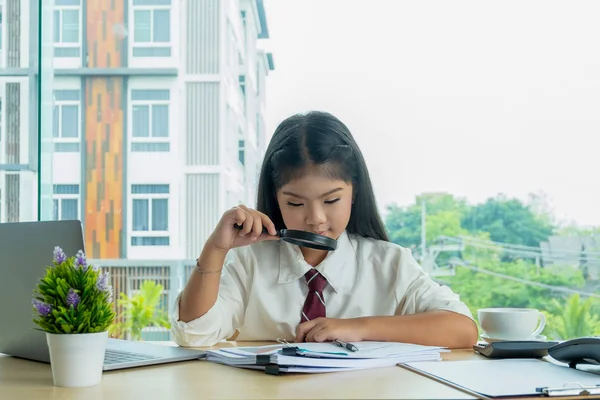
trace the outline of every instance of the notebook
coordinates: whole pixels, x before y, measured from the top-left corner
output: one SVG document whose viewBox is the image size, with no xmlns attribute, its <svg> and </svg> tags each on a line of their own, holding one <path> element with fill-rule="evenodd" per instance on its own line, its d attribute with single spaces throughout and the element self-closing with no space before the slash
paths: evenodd
<svg viewBox="0 0 600 400">
<path fill-rule="evenodd" d="M 426 361 L 441 361 L 441 352 L 450 351 L 442 347 L 424 346 L 401 343 L 379 342 L 353 342 L 359 351 L 350 351 L 339 347 L 330 342 L 320 343 L 306 343 L 282 344 L 267 346 L 228 348 L 208 350 L 206 360 L 235 367 L 264 370 L 268 373 L 278 374 L 284 372 L 319 373 L 394 366 L 399 363 Z"/>
<path fill-rule="evenodd" d="M 525 396 L 546 396 L 588 394 L 600 394 L 600 375 L 575 369 L 538 359 L 497 359 L 493 360 L 476 360 L 433 362 L 407 363 L 405 367 L 466 391 L 491 398 Z"/>
</svg>

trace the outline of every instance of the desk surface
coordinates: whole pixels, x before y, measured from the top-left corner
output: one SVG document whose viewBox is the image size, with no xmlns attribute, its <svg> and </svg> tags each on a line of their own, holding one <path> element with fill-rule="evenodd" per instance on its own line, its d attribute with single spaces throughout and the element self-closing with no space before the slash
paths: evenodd
<svg viewBox="0 0 600 400">
<path fill-rule="evenodd" d="M 318 374 L 298 374 L 282 376 L 270 376 L 263 372 L 230 367 L 204 361 L 192 361 L 105 372 L 101 384 L 93 387 L 78 389 L 54 387 L 50 365 L 15 358 L 0 354 L 0 399 L 59 399 L 63 400 L 88 399 L 169 399 L 279 399 L 298 398 L 315 399 L 340 398 L 353 399 L 358 398 L 471 399 L 475 397 L 400 367 L 379 368 L 368 370 Z M 471 351 L 461 350 L 444 354 L 445 360 L 470 359 L 480 357 Z M 235 342 L 223 345 L 236 346 Z"/>
</svg>

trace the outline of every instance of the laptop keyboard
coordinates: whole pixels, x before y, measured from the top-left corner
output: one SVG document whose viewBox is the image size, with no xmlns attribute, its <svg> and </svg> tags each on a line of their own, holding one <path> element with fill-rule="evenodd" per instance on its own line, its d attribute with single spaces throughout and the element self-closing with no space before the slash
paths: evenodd
<svg viewBox="0 0 600 400">
<path fill-rule="evenodd" d="M 134 362 L 150 360 L 156 359 L 160 357 L 158 357 L 145 354 L 136 353 L 123 351 L 113 350 L 106 349 L 104 363 L 105 365 Z"/>
</svg>

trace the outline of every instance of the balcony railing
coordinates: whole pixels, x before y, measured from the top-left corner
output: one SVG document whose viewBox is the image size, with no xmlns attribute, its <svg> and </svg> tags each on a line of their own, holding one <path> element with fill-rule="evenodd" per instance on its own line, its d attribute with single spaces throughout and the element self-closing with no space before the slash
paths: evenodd
<svg viewBox="0 0 600 400">
<path fill-rule="evenodd" d="M 124 318 L 122 306 L 117 304 L 121 293 L 130 296 L 134 295 L 139 289 L 142 282 L 150 280 L 162 285 L 163 289 L 159 308 L 170 316 L 175 299 L 184 286 L 196 262 L 195 260 L 140 260 L 118 259 L 89 259 L 89 263 L 109 272 L 111 277 L 114 292 L 115 308 L 117 315 L 117 321 L 122 322 Z M 150 341 L 167 341 L 172 340 L 169 332 L 166 328 L 149 326 L 142 329 L 142 339 Z M 128 334 L 123 337 L 128 340 Z"/>
</svg>

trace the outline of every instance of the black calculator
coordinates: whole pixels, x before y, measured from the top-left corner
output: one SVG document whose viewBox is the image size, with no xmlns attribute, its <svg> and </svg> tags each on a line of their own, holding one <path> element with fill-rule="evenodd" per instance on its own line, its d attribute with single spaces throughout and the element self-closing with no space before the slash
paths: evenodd
<svg viewBox="0 0 600 400">
<path fill-rule="evenodd" d="M 560 342 L 550 341 L 501 341 L 497 342 L 488 343 L 480 342 L 473 346 L 474 351 L 489 358 L 541 358 L 548 355 L 548 349 L 558 344 Z"/>
</svg>

